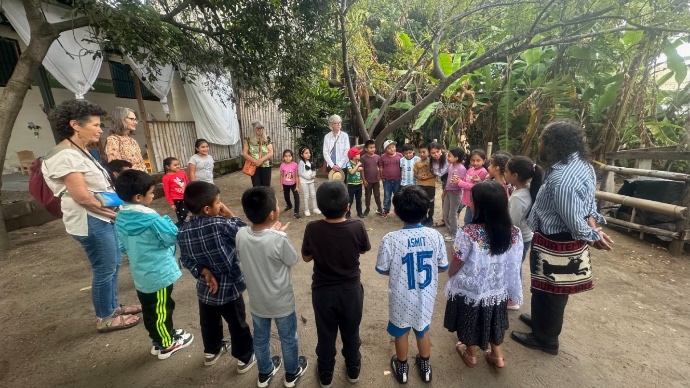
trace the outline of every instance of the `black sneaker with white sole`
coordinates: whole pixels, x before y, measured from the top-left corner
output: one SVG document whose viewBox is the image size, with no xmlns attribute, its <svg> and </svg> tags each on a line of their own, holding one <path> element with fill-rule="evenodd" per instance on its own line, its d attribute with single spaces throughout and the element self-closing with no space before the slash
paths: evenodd
<svg viewBox="0 0 690 388">
<path fill-rule="evenodd" d="M 415 357 L 415 362 L 420 372 L 420 376 L 423 382 L 431 382 L 432 378 L 432 370 L 429 359 L 423 359 L 418 353 Z"/>
<path fill-rule="evenodd" d="M 392 371 L 395 376 L 397 381 L 401 384 L 405 384 L 408 380 L 408 376 L 409 366 L 407 361 L 403 362 L 399 361 L 395 355 L 391 359 L 391 365 Z"/>
<path fill-rule="evenodd" d="M 154 342 L 153 341 L 152 346 L 152 347 L 150 351 L 150 354 L 154 356 L 158 356 L 162 348 L 163 347 L 158 344 Z M 173 332 L 173 337 L 177 335 L 181 335 L 185 333 L 186 332 L 182 329 L 174 329 Z"/>
<path fill-rule="evenodd" d="M 230 349 L 230 345 L 226 340 L 222 340 L 221 347 L 217 353 L 205 353 L 204 356 L 204 365 L 207 366 L 211 366 L 215 364 L 223 353 L 228 353 L 226 352 Z"/>
<path fill-rule="evenodd" d="M 317 365 L 317 372 L 321 388 L 330 388 L 332 385 L 333 375 L 333 371 L 325 371 L 319 370 Z"/>
<path fill-rule="evenodd" d="M 174 335 L 172 344 L 167 348 L 161 348 L 157 357 L 162 360 L 168 358 L 175 353 L 185 348 L 190 345 L 193 341 L 194 337 L 191 333 L 184 332 L 184 334 Z"/>
<path fill-rule="evenodd" d="M 285 377 L 284 386 L 288 388 L 294 387 L 298 379 L 306 372 L 308 365 L 307 359 L 303 356 L 298 356 L 298 371 L 294 374 L 286 372 Z"/>
<path fill-rule="evenodd" d="M 347 367 L 346 370 L 347 374 L 347 378 L 350 383 L 354 383 L 358 382 L 359 376 L 360 375 L 361 363 L 360 365 Z"/>
<path fill-rule="evenodd" d="M 243 374 L 249 371 L 257 362 L 256 358 L 254 354 L 253 353 L 251 357 L 246 363 L 239 360 L 237 362 L 237 371 L 239 374 Z"/>
<path fill-rule="evenodd" d="M 258 377 L 257 386 L 260 388 L 268 387 L 273 377 L 281 367 L 282 361 L 280 356 L 272 356 L 271 361 L 273 366 L 273 370 L 268 374 L 264 374 L 260 372 Z"/>
</svg>

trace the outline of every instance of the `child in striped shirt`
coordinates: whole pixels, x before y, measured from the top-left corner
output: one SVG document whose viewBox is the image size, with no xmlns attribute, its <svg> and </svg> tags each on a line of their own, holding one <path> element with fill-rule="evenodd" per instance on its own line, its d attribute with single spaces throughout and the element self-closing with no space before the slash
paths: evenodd
<svg viewBox="0 0 690 388">
<path fill-rule="evenodd" d="M 402 176 L 401 177 L 401 187 L 417 184 L 417 178 L 414 173 L 414 164 L 421 159 L 419 157 L 414 155 L 414 145 L 407 143 L 402 146 L 402 150 L 403 158 L 400 159 L 400 164 Z"/>
</svg>

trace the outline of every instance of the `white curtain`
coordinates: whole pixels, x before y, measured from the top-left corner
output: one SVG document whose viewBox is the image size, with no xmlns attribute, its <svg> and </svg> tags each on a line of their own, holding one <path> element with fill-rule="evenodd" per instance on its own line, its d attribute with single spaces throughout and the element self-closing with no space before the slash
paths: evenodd
<svg viewBox="0 0 690 388">
<path fill-rule="evenodd" d="M 155 75 L 156 80 L 153 80 L 150 74 L 143 65 L 136 62 L 131 57 L 127 56 L 125 58 L 126 62 L 130 65 L 135 73 L 139 78 L 154 95 L 159 98 L 162 105 L 163 110 L 166 115 L 170 114 L 167 98 L 172 84 L 174 69 L 172 65 L 168 65 L 156 70 L 158 71 Z"/>
<path fill-rule="evenodd" d="M 93 54 L 88 54 L 87 51 L 99 51 L 99 47 L 96 43 L 85 42 L 84 39 L 92 36 L 88 27 L 85 27 L 61 33 L 58 39 L 51 45 L 47 55 L 43 61 L 43 65 L 62 85 L 75 94 L 76 98 L 83 99 L 85 94 L 90 90 L 98 75 L 102 64 L 102 57 L 93 58 Z M 20 0 L 1 0 L 0 4 L 5 15 L 24 43 L 28 45 L 30 40 L 30 30 L 23 5 Z M 70 18 L 70 13 L 68 9 L 47 4 L 41 2 L 41 7 L 48 22 L 59 22 Z"/>
<path fill-rule="evenodd" d="M 239 125 L 234 104 L 229 98 L 223 97 L 223 93 L 210 93 L 206 85 L 209 85 L 209 79 L 204 76 L 199 76 L 194 82 L 188 81 L 184 84 L 184 89 L 188 99 L 198 135 L 211 143 L 223 145 L 233 145 L 240 142 Z M 230 90 L 230 85 L 229 80 L 220 78 L 214 81 L 214 85 L 220 89 Z"/>
</svg>

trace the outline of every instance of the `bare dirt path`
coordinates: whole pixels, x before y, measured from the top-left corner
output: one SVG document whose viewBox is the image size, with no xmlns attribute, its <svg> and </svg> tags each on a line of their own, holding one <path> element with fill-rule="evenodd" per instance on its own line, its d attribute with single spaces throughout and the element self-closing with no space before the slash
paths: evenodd
<svg viewBox="0 0 690 388">
<path fill-rule="evenodd" d="M 237 375 L 234 359 L 225 355 L 214 367 L 204 367 L 194 280 L 187 270 L 175 285 L 173 296 L 176 301 L 175 326 L 191 330 L 197 337 L 192 345 L 168 360 L 160 361 L 148 354 L 150 343 L 143 324 L 126 331 L 103 334 L 96 333 L 89 291 L 79 291 L 91 284 L 91 272 L 83 250 L 65 231 L 60 220 L 45 225 L 11 232 L 17 248 L 0 254 L 0 387 L 104 387 L 225 386 L 250 387 L 256 384 L 256 369 L 245 375 Z M 568 305 L 561 341 L 561 353 L 556 357 L 522 347 L 508 338 L 505 344 L 506 369 L 498 373 L 481 360 L 475 369 L 467 369 L 454 351 L 455 336 L 441 327 L 446 298 L 439 291 L 431 330 L 434 379 L 431 385 L 439 387 L 491 386 L 602 387 L 683 387 L 690 371 L 686 353 L 690 346 L 690 300 L 688 296 L 690 273 L 690 257 L 672 258 L 664 249 L 639 240 L 633 235 L 608 230 L 616 242 L 615 251 L 593 253 L 595 290 L 572 297 Z M 371 216 L 365 220 L 374 249 L 361 258 L 365 297 L 364 318 L 361 326 L 363 367 L 359 386 L 391 387 L 398 385 L 389 373 L 388 362 L 393 351 L 393 344 L 385 331 L 387 319 L 387 279 L 374 271 L 376 251 L 384 233 L 400 227 L 400 221 L 391 216 L 387 220 Z M 316 333 L 310 296 L 312 264 L 301 262 L 292 270 L 299 320 L 300 349 L 310 360 L 309 370 L 299 385 L 303 387 L 317 387 L 315 360 Z M 236 173 L 217 179 L 225 203 L 238 214 L 242 214 L 239 198 L 250 182 L 246 176 Z M 128 266 L 124 263 L 120 272 L 120 299 L 122 303 L 135 303 L 136 296 Z M 283 214 L 280 219 L 293 222 L 287 232 L 299 252 L 304 227 L 310 219 L 293 220 L 290 214 Z M 342 360 L 338 357 L 333 387 L 348 387 Z M 511 329 L 526 330 L 518 318 L 519 312 L 511 312 Z M 170 211 L 163 199 L 154 201 L 154 207 L 163 214 Z M 424 386 L 413 369 L 408 386 Z M 525 287 L 527 301 L 521 312 L 529 312 L 529 290 Z M 271 386 L 282 386 L 282 370 Z M 271 345 L 277 352 L 280 343 L 274 338 Z M 441 275 L 440 291 L 448 277 Z M 415 346 L 411 342 L 410 357 L 415 355 Z M 278 177 L 274 171 L 274 188 Z"/>
</svg>

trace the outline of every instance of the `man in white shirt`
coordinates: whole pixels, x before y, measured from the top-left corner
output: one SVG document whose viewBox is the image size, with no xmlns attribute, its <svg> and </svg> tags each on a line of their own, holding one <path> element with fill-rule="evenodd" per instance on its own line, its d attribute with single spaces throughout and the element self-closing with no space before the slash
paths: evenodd
<svg viewBox="0 0 690 388">
<path fill-rule="evenodd" d="M 346 168 L 349 161 L 347 153 L 350 148 L 350 143 L 348 134 L 340 130 L 342 122 L 340 115 L 333 115 L 328 118 L 329 126 L 332 131 L 325 135 L 323 146 L 323 154 L 329 170 L 340 171 L 344 170 Z"/>
</svg>

